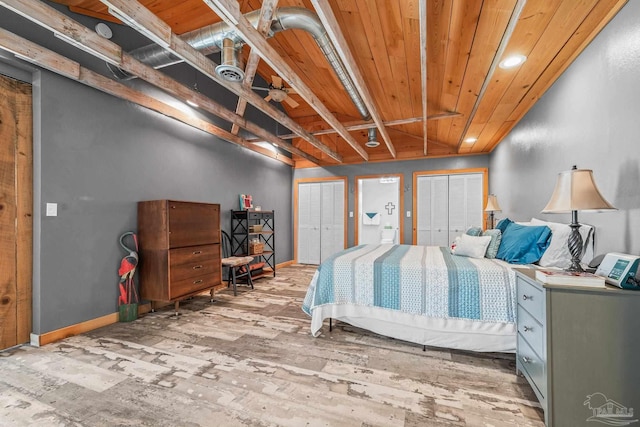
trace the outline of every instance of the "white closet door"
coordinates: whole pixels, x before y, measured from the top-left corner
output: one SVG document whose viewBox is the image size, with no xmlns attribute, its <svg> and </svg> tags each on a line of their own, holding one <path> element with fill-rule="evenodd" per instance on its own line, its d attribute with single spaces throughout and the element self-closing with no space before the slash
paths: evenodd
<svg viewBox="0 0 640 427">
<path fill-rule="evenodd" d="M 335 253 L 344 249 L 344 184 L 341 180 L 340 182 L 330 182 L 322 183 L 321 227 L 320 250 L 320 260 L 323 261 Z"/>
<path fill-rule="evenodd" d="M 448 239 L 450 244 L 454 241 L 456 237 L 460 235 L 466 231 L 466 175 L 451 175 L 449 178 L 449 234 Z"/>
<path fill-rule="evenodd" d="M 449 180 L 450 186 L 449 203 L 450 241 L 454 241 L 455 237 L 463 233 L 470 227 L 482 227 L 483 174 L 465 174 L 463 175 L 451 175 Z"/>
<path fill-rule="evenodd" d="M 417 182 L 417 213 L 417 244 L 428 246 L 446 246 L 448 243 L 448 176 L 442 176 L 435 175 L 431 176 L 419 176 Z"/>
<path fill-rule="evenodd" d="M 471 174 L 467 175 L 466 184 L 466 225 L 465 229 L 473 226 L 483 228 L 483 175 L 478 173 L 479 174 Z"/>
<path fill-rule="evenodd" d="M 432 179 L 431 194 L 431 210 L 430 208 L 432 228 L 430 245 L 435 246 L 449 246 L 449 181 L 448 176 L 434 176 Z"/>
<path fill-rule="evenodd" d="M 298 191 L 298 235 L 297 250 L 298 262 L 305 264 L 320 264 L 320 245 L 319 245 L 321 233 L 320 227 L 321 191 L 321 185 L 318 183 L 311 183 L 307 184 L 299 184 Z"/>
<path fill-rule="evenodd" d="M 432 178 L 431 176 L 418 176 L 417 181 L 417 204 L 415 213 L 417 226 L 417 245 L 423 245 L 427 246 L 432 245 L 432 238 L 431 234 L 432 230 L 432 216 L 430 210 L 431 200 Z"/>
<path fill-rule="evenodd" d="M 482 226 L 483 208 L 483 174 L 479 173 L 471 174 L 433 175 L 418 176 L 416 193 L 417 197 L 417 203 L 415 215 L 417 215 L 417 245 L 449 246 L 457 236 L 466 231 L 470 226 Z"/>
</svg>

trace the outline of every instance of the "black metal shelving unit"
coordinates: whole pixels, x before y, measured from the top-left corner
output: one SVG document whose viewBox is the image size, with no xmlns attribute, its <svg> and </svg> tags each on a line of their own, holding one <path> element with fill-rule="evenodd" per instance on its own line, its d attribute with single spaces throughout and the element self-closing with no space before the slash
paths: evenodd
<svg viewBox="0 0 640 427">
<path fill-rule="evenodd" d="M 233 256 L 243 256 L 250 255 L 254 257 L 254 263 L 265 262 L 262 272 L 251 276 L 254 278 L 258 278 L 272 273 L 275 278 L 276 273 L 275 250 L 275 215 L 273 211 L 231 210 L 231 248 Z M 262 254 L 249 254 L 249 244 L 252 239 L 257 239 L 264 245 Z M 260 231 L 254 230 L 253 226 L 262 226 Z"/>
</svg>

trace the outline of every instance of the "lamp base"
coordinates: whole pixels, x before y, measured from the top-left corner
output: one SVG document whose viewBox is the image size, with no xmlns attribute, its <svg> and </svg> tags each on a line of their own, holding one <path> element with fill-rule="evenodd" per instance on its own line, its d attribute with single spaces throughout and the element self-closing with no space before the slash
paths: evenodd
<svg viewBox="0 0 640 427">
<path fill-rule="evenodd" d="M 570 267 L 566 269 L 566 271 L 575 272 L 584 272 L 584 270 L 580 264 L 581 259 L 583 250 L 583 240 L 579 232 L 580 224 L 574 221 L 570 224 L 571 232 L 568 239 L 568 245 L 569 251 L 572 256 L 571 263 Z"/>
</svg>

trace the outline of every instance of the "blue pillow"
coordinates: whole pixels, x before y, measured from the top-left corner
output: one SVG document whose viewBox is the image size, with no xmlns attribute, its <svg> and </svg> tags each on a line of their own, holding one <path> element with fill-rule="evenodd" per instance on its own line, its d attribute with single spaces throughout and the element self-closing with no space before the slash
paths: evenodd
<svg viewBox="0 0 640 427">
<path fill-rule="evenodd" d="M 496 227 L 502 231 L 502 238 L 496 258 L 515 264 L 527 264 L 536 262 L 541 258 L 551 241 L 551 229 L 546 226 L 525 226 L 514 223 L 508 219 L 503 219 Z"/>
<path fill-rule="evenodd" d="M 472 236 L 481 236 L 482 234 L 482 229 L 479 227 L 469 227 L 466 232 L 467 235 Z"/>
</svg>

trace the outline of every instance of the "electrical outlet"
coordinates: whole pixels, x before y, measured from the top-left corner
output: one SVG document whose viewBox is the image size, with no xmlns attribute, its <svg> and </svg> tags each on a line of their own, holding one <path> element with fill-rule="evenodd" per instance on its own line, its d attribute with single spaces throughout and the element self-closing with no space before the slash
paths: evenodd
<svg viewBox="0 0 640 427">
<path fill-rule="evenodd" d="M 354 217 L 354 214 L 351 210 L 349 213 L 349 217 L 352 218 Z"/>
<path fill-rule="evenodd" d="M 406 216 L 407 218 L 411 217 L 411 211 L 406 211 Z"/>
</svg>

